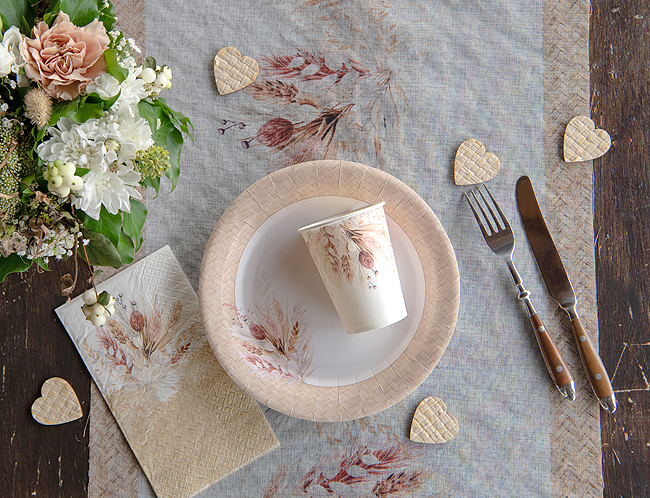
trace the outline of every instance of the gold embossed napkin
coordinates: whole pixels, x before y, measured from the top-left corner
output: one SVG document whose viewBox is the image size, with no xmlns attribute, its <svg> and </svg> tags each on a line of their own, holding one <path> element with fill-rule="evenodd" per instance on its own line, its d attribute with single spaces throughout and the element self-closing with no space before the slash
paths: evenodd
<svg viewBox="0 0 650 498">
<path fill-rule="evenodd" d="M 71 337 L 118 423 L 157 496 L 178 498 L 191 497 L 273 449 L 280 446 L 258 404 L 234 383 L 221 367 L 208 344 L 201 324 L 197 297 L 169 247 L 164 247 L 98 286 L 98 292 L 106 290 L 116 298 L 116 313 L 101 327 L 95 327 L 82 315 L 80 296 L 55 310 Z"/>
</svg>

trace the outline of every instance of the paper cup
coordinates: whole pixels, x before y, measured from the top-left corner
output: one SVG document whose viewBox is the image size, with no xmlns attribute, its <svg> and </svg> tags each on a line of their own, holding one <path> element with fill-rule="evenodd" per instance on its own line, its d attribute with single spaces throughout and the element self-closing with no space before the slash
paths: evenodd
<svg viewBox="0 0 650 498">
<path fill-rule="evenodd" d="M 395 323 L 405 318 L 407 313 L 383 207 L 385 203 L 381 202 L 367 207 L 326 219 L 299 229 L 303 237 L 347 333 L 359 333 L 378 329 Z"/>
</svg>

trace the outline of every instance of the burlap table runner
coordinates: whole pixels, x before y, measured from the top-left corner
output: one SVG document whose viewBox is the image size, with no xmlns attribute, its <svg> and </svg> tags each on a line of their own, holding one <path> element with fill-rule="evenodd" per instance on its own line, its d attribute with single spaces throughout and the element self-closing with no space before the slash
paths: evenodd
<svg viewBox="0 0 650 498">
<path fill-rule="evenodd" d="M 543 0 L 544 35 L 545 149 L 547 223 L 552 233 L 556 234 L 556 243 L 577 291 L 582 319 L 597 345 L 597 334 L 592 196 L 592 163 L 565 164 L 561 158 L 562 135 L 569 120 L 576 115 L 589 115 L 589 62 L 588 45 L 590 5 L 588 1 Z M 549 387 L 553 485 L 553 496 L 595 496 L 602 493 L 599 409 L 593 398 L 570 333 L 558 335 L 557 342 L 575 378 L 579 396 L 575 403 L 563 403 L 554 388 Z M 90 424 L 90 460 L 89 497 L 117 496 L 136 497 L 141 484 L 142 473 L 97 389 L 93 385 Z M 145 0 L 115 0 L 119 26 L 144 49 Z M 570 327 L 564 313 L 558 310 L 547 317 L 547 323 L 551 329 L 568 331 Z M 549 309 L 556 309 L 555 303 L 549 303 Z"/>
</svg>

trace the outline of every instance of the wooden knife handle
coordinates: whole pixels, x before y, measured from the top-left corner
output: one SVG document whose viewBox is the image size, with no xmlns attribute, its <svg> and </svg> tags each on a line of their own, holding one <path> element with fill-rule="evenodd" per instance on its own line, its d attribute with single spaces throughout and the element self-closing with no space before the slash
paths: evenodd
<svg viewBox="0 0 650 498">
<path fill-rule="evenodd" d="M 615 411 L 615 401 L 613 389 L 607 372 L 600 357 L 594 347 L 579 318 L 577 317 L 572 320 L 572 325 L 578 349 L 590 383 L 596 395 L 601 401 L 611 397 L 614 402 L 614 409 L 609 411 Z"/>
<path fill-rule="evenodd" d="M 548 370 L 554 382 L 558 388 L 572 383 L 573 381 L 571 374 L 558 349 L 548 332 L 546 327 L 539 315 L 535 312 L 530 318 L 541 352 Z"/>
</svg>

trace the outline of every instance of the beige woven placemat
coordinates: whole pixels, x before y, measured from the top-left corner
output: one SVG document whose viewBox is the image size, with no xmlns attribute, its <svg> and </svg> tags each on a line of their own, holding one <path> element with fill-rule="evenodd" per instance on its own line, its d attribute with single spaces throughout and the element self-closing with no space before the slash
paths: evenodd
<svg viewBox="0 0 650 498">
<path fill-rule="evenodd" d="M 596 312 L 595 268 L 592 195 L 593 191 L 593 173 L 592 162 L 566 164 L 561 157 L 564 131 L 569 121 L 576 115 L 590 115 L 589 48 L 589 26 L 590 4 L 589 0 L 544 0 L 544 25 L 545 153 L 547 222 L 577 293 L 578 309 L 585 327 L 591 333 L 594 344 L 598 344 L 598 326 Z M 549 394 L 551 402 L 551 433 L 553 492 L 554 497 L 587 497 L 602 496 L 603 489 L 601 459 L 600 418 L 599 406 L 589 384 L 577 351 L 566 314 L 552 301 L 549 308 L 557 311 L 546 319 L 549 330 L 558 331 L 557 343 L 576 381 L 577 399 L 574 403 L 565 403 L 553 388 Z"/>
</svg>

